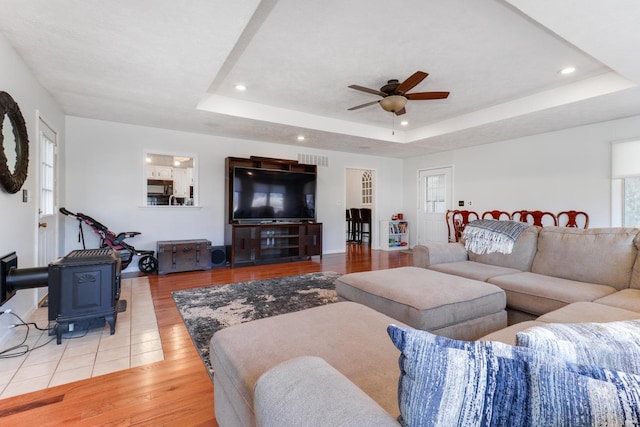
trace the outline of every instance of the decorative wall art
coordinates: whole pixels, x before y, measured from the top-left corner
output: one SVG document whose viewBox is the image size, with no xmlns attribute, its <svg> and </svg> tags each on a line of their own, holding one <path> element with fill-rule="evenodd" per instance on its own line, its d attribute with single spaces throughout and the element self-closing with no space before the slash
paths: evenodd
<svg viewBox="0 0 640 427">
<path fill-rule="evenodd" d="M 0 183 L 7 192 L 12 194 L 18 192 L 21 188 L 27 177 L 28 170 L 29 144 L 25 122 L 18 105 L 8 93 L 0 91 L 0 116 L 2 120 L 0 122 Z"/>
</svg>

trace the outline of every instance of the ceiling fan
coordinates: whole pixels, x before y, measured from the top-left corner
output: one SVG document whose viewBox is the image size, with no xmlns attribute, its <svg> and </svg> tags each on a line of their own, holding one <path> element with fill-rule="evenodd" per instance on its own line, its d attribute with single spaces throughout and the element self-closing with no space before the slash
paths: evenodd
<svg viewBox="0 0 640 427">
<path fill-rule="evenodd" d="M 416 86 L 429 75 L 426 72 L 417 71 L 401 83 L 396 79 L 390 80 L 378 90 L 372 89 L 357 85 L 351 85 L 347 87 L 380 96 L 383 98 L 347 109 L 351 111 L 379 103 L 385 111 L 392 112 L 399 116 L 406 113 L 405 106 L 408 100 L 425 100 L 444 99 L 449 96 L 449 92 L 428 92 L 406 93 Z"/>
</svg>

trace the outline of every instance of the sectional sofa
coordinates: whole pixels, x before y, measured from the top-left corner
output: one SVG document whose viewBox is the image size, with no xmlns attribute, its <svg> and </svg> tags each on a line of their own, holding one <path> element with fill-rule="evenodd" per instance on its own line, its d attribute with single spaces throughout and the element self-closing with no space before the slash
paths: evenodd
<svg viewBox="0 0 640 427">
<path fill-rule="evenodd" d="M 407 391 L 402 381 L 399 388 L 398 350 L 409 341 L 410 332 L 397 332 L 407 324 L 364 305 L 351 302 L 339 303 L 238 325 L 218 332 L 211 340 L 210 351 L 213 368 L 216 417 L 221 426 L 331 425 L 338 426 L 381 425 L 397 426 L 399 392 Z M 515 345 L 517 333 L 556 324 L 626 321 L 640 318 L 640 291 L 639 230 L 630 228 L 580 229 L 553 227 L 529 227 L 518 238 L 511 253 L 507 255 L 498 253 L 479 255 L 467 252 L 462 243 L 433 243 L 413 247 L 414 264 L 420 267 L 497 286 L 505 292 L 509 326 L 481 337 L 476 343 L 451 340 L 436 343 L 436 347 L 450 355 L 460 351 L 448 347 L 463 346 L 466 352 L 480 352 L 467 360 L 478 361 L 488 353 L 521 354 Z M 403 349 L 400 368 L 404 371 L 408 359 Z M 465 362 L 450 375 L 458 375 L 470 364 Z M 387 331 L 389 324 L 395 324 L 398 328 Z M 499 360 L 512 360 L 509 354 Z"/>
<path fill-rule="evenodd" d="M 560 227 L 541 227 L 533 226 L 526 229 L 518 238 L 510 254 L 494 253 L 479 255 L 465 250 L 464 243 L 432 243 L 414 246 L 414 265 L 449 274 L 460 276 L 493 284 L 504 290 L 506 295 L 509 328 L 487 337 L 513 344 L 516 332 L 541 322 L 554 323 L 581 322 L 602 322 L 635 318 L 640 309 L 640 234 L 637 228 L 605 228 L 583 229 Z"/>
</svg>

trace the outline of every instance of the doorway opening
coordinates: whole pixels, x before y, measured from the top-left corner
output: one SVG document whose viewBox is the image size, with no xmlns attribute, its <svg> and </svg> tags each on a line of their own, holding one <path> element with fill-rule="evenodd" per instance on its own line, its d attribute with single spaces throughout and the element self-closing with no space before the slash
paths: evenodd
<svg viewBox="0 0 640 427">
<path fill-rule="evenodd" d="M 375 204 L 375 171 L 368 169 L 364 169 L 346 168 L 346 178 L 345 235 L 346 242 L 349 244 L 356 244 L 372 246 L 375 233 L 373 229 L 375 214 L 374 208 Z"/>
</svg>

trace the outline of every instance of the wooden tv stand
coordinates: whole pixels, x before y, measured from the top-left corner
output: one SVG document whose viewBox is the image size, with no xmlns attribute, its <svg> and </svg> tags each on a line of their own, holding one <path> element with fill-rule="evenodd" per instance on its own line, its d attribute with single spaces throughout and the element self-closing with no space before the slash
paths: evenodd
<svg viewBox="0 0 640 427">
<path fill-rule="evenodd" d="M 304 260 L 316 255 L 322 256 L 322 223 L 280 223 L 249 224 L 232 224 L 231 253 L 231 267 L 243 265 L 249 265 L 287 261 Z"/>
</svg>

